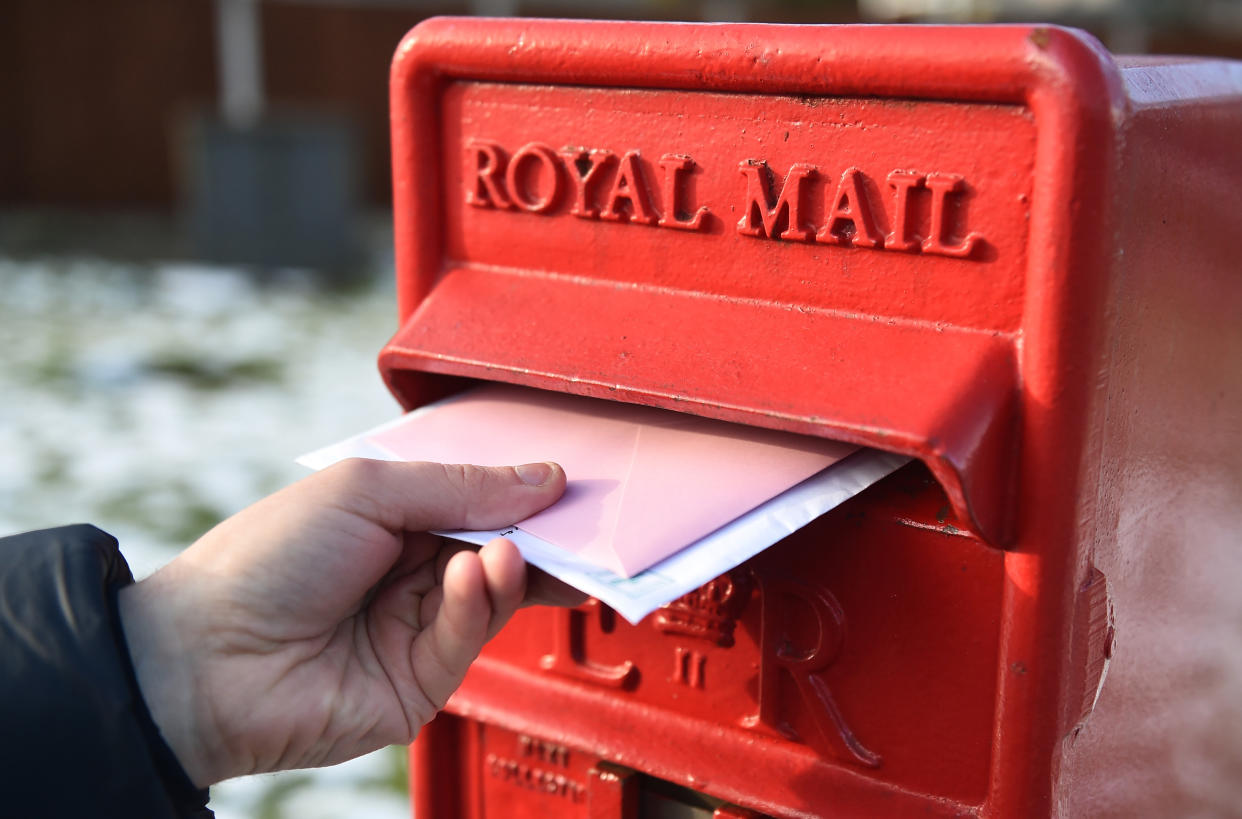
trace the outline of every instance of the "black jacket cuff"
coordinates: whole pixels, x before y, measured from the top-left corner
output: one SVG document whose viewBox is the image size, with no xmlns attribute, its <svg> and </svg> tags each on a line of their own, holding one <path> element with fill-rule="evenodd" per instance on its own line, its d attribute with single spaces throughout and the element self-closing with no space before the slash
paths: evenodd
<svg viewBox="0 0 1242 819">
<path fill-rule="evenodd" d="M 156 728 L 139 690 L 120 626 L 116 594 L 134 579 L 113 538 L 93 526 L 78 525 L 0 538 L 0 738 L 0 805 L 13 815 L 44 816 L 144 817 L 178 819 L 211 817 L 205 789 L 195 788 Z"/>
</svg>

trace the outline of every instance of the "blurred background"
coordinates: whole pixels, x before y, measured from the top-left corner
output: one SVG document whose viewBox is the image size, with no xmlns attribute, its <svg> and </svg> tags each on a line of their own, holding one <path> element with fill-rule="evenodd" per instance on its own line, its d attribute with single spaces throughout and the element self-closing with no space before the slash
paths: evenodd
<svg viewBox="0 0 1242 819">
<path fill-rule="evenodd" d="M 112 0 L 0 0 L 0 534 L 85 520 L 118 535 L 137 575 L 147 575 L 220 519 L 302 475 L 294 456 L 390 418 L 398 409 L 380 384 L 373 358 L 395 326 L 391 273 L 386 83 L 389 58 L 402 35 L 422 18 L 439 14 L 812 23 L 1044 21 L 1084 27 L 1117 53 L 1209 54 L 1242 58 L 1242 2 L 1235 0 L 376 0 Z M 406 817 L 404 753 L 391 748 L 336 769 L 240 779 L 214 789 L 213 805 L 221 818 Z"/>
</svg>

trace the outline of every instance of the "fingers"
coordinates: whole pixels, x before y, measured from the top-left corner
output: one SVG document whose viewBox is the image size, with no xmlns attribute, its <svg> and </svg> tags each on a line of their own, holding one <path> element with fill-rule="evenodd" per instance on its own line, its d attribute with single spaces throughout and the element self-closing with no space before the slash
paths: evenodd
<svg viewBox="0 0 1242 819">
<path fill-rule="evenodd" d="M 487 634 L 488 638 L 494 636 L 512 616 L 521 604 L 526 593 L 527 574 L 525 561 L 513 543 L 503 538 L 496 538 L 481 548 L 479 554 L 483 566 L 492 608 L 492 615 Z"/>
<path fill-rule="evenodd" d="M 461 681 L 487 639 L 500 629 L 521 603 L 525 590 L 525 564 L 513 543 L 497 538 L 478 551 L 462 551 L 454 555 L 446 565 L 438 606 L 414 644 L 411 659 L 414 672 L 423 692 L 437 709 L 441 708 Z"/>
<path fill-rule="evenodd" d="M 552 463 L 527 464 L 515 467 L 483 467 L 467 465 L 447 465 L 419 462 L 409 463 L 351 459 L 318 473 L 324 490 L 330 493 L 338 506 L 393 531 L 424 531 L 438 529 L 490 529 L 503 527 L 529 517 L 559 499 L 565 488 L 565 475 L 560 466 Z"/>
<path fill-rule="evenodd" d="M 524 569 L 524 578 L 514 578 L 522 580 L 525 590 L 517 604 L 518 608 L 536 605 L 544 605 L 562 607 L 572 607 L 583 604 L 589 597 L 586 593 L 569 585 L 533 565 L 525 564 L 518 552 L 518 562 L 512 570 Z M 458 552 L 477 549 L 467 543 L 446 538 L 441 541 L 440 551 L 437 555 L 434 573 L 437 583 L 442 581 L 447 563 Z M 422 598 L 421 622 L 429 622 L 438 609 L 442 599 L 442 589 L 438 586 Z M 493 600 L 497 600 L 496 592 L 493 591 Z M 486 546 L 482 554 L 488 554 Z"/>
<path fill-rule="evenodd" d="M 446 538 L 436 560 L 435 575 L 438 584 L 422 598 L 421 622 L 429 623 L 438 611 L 443 601 L 447 565 L 455 555 L 465 551 L 477 552 L 483 565 L 487 589 L 492 608 L 492 621 L 488 630 L 488 638 L 495 635 L 519 607 L 526 604 L 528 577 L 526 564 L 517 548 L 507 539 L 497 538 L 480 548 Z"/>
<path fill-rule="evenodd" d="M 414 641 L 411 651 L 411 666 L 419 687 L 435 710 L 441 709 L 459 685 L 469 665 L 477 655 L 485 640 L 491 614 L 482 562 L 476 553 L 464 551 L 454 556 L 446 568 L 440 603 L 430 620 L 424 622 L 424 629 Z"/>
</svg>

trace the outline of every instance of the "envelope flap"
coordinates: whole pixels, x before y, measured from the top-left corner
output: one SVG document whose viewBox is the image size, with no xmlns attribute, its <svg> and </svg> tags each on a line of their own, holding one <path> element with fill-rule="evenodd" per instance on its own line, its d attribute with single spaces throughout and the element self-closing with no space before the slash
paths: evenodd
<svg viewBox="0 0 1242 819">
<path fill-rule="evenodd" d="M 759 426 L 821 436 L 922 458 L 942 484 L 957 515 L 994 546 L 1009 538 L 1012 461 L 1016 451 L 1014 413 L 1017 385 L 1013 340 L 1006 335 L 860 317 L 766 302 L 737 300 L 657 288 L 638 288 L 533 272 L 460 267 L 444 274 L 383 350 L 378 364 L 389 387 L 406 408 L 424 404 L 451 390 L 440 375 L 499 381 L 612 400 L 650 405 Z"/>
<path fill-rule="evenodd" d="M 692 543 L 711 533 L 684 512 L 696 495 L 709 494 L 715 506 L 731 510 L 736 517 L 822 470 L 825 456 L 839 460 L 857 450 L 854 446 L 830 440 L 818 441 L 819 446 L 811 451 L 801 446 L 787 446 L 783 433 L 750 429 L 749 433 L 761 432 L 766 439 L 735 441 L 718 429 L 694 432 L 674 426 L 642 428 L 638 431 L 612 538 L 618 574 L 629 577 L 665 556 L 671 544 Z M 668 452 L 697 466 L 694 486 L 669 477 L 678 475 L 678 464 L 669 462 Z M 659 524 L 660 539 L 653 538 L 654 524 Z M 730 522 L 727 517 L 716 525 Z"/>
</svg>

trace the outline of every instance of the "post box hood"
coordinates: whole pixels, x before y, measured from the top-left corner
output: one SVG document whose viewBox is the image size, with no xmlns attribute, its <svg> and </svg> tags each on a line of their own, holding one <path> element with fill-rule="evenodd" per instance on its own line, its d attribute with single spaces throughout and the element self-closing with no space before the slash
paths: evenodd
<svg viewBox="0 0 1242 819">
<path fill-rule="evenodd" d="M 915 456 L 925 461 L 944 488 L 957 514 L 990 543 L 1002 543 L 1016 400 L 1015 360 L 1011 340 L 986 333 L 896 324 L 781 305 L 707 298 L 699 294 L 625 287 L 534 273 L 454 269 L 443 278 L 385 347 L 378 362 L 387 385 L 407 409 L 439 396 L 442 389 L 424 374 L 464 376 L 663 407 L 726 420 L 822 436 Z"/>
</svg>

